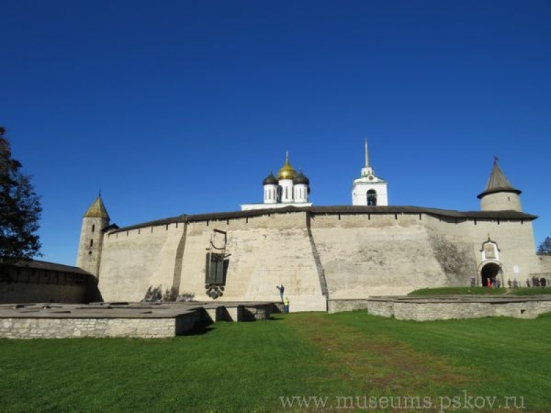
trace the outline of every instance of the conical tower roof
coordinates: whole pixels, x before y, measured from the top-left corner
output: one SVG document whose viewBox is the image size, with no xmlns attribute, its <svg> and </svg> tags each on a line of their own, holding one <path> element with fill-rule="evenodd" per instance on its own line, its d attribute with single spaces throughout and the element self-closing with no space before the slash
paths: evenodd
<svg viewBox="0 0 551 413">
<path fill-rule="evenodd" d="M 495 160 L 490 176 L 485 189 L 482 193 L 478 195 L 479 199 L 488 194 L 499 192 L 513 192 L 517 194 L 521 194 L 521 191 L 513 187 L 503 173 L 499 167 L 496 160 Z"/>
<path fill-rule="evenodd" d="M 88 218 L 103 218 L 109 220 L 110 218 L 104 205 L 100 195 L 99 195 L 89 208 L 83 217 Z"/>
</svg>

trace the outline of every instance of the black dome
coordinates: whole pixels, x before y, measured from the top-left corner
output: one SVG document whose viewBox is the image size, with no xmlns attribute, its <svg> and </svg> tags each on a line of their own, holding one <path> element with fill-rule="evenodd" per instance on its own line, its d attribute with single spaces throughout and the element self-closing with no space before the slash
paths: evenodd
<svg viewBox="0 0 551 413">
<path fill-rule="evenodd" d="M 295 184 L 300 184 L 309 185 L 309 179 L 301 172 L 303 171 L 299 171 L 299 172 L 292 182 Z"/>
<path fill-rule="evenodd" d="M 273 174 L 273 172 L 271 171 L 269 176 L 264 179 L 263 181 L 263 185 L 278 185 L 278 181 L 277 180 Z"/>
</svg>

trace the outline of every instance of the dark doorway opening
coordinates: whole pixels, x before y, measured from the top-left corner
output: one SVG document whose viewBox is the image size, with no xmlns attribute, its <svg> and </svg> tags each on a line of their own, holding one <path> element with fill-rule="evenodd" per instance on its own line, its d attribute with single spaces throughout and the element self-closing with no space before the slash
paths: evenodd
<svg viewBox="0 0 551 413">
<path fill-rule="evenodd" d="M 370 206 L 376 206 L 377 204 L 377 193 L 375 190 L 371 189 L 367 191 L 367 205 Z"/>
<path fill-rule="evenodd" d="M 484 265 L 481 271 L 481 276 L 482 286 L 486 287 L 486 286 L 490 285 L 491 287 L 492 283 L 493 285 L 492 280 L 496 279 L 500 271 L 500 267 L 498 264 L 494 263 L 489 263 Z"/>
</svg>

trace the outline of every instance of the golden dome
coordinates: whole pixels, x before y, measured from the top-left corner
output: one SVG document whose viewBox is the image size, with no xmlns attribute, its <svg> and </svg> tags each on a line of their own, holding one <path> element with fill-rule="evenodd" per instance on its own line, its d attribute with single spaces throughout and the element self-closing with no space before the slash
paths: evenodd
<svg viewBox="0 0 551 413">
<path fill-rule="evenodd" d="M 286 156 L 286 158 L 284 166 L 278 171 L 277 178 L 278 180 L 285 179 L 294 179 L 296 176 L 296 172 L 289 162 L 289 156 L 287 151 Z"/>
</svg>

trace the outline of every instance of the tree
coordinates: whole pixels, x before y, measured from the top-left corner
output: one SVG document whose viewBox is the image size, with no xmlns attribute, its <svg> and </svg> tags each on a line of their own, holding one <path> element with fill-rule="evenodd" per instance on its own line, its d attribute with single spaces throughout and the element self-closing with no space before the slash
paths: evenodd
<svg viewBox="0 0 551 413">
<path fill-rule="evenodd" d="M 550 237 L 546 237 L 544 241 L 540 244 L 537 251 L 537 255 L 551 255 L 551 239 Z"/>
<path fill-rule="evenodd" d="M 17 160 L 12 158 L 11 147 L 9 142 L 5 135 L 6 129 L 0 126 L 0 259 L 5 262 L 14 262 L 20 260 L 30 260 L 33 256 L 38 255 L 41 245 L 36 232 L 39 228 L 39 220 L 42 209 L 40 203 L 39 197 L 35 192 L 30 180 L 30 176 L 21 173 L 22 164 Z"/>
</svg>

